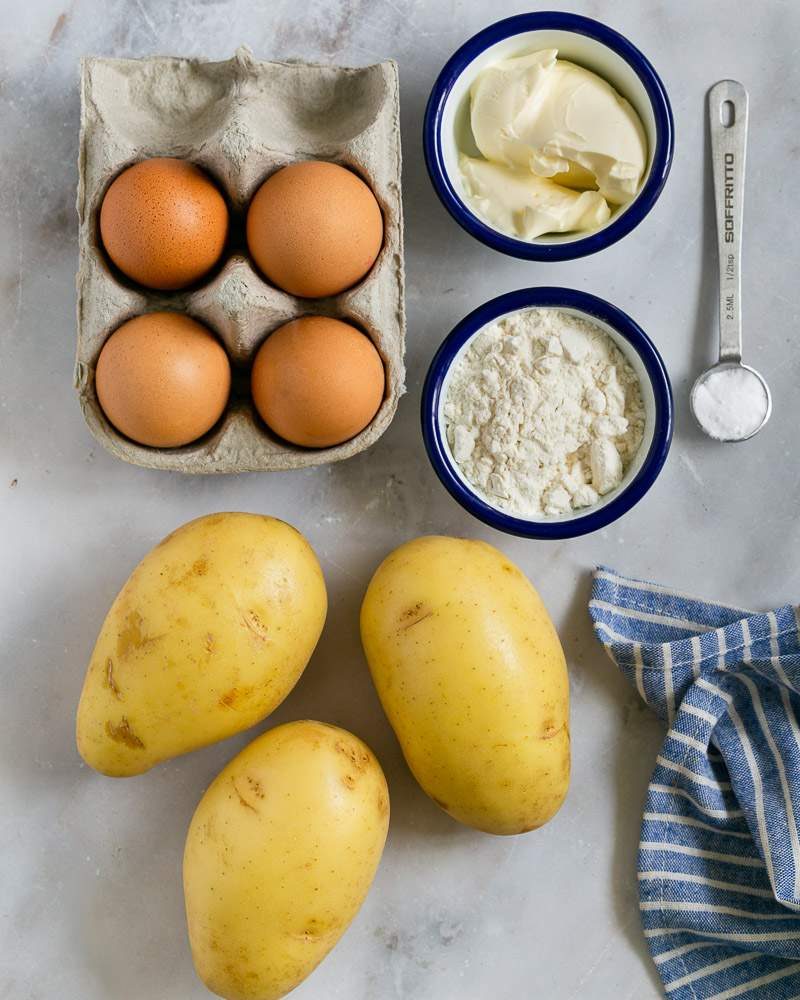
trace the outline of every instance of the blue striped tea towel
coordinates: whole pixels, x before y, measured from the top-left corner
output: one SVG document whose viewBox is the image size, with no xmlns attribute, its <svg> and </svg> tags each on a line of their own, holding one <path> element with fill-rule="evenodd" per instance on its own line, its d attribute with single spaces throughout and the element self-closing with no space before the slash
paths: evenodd
<svg viewBox="0 0 800 1000">
<path fill-rule="evenodd" d="M 590 611 L 597 637 L 649 706 L 670 726 L 648 789 L 638 859 L 640 909 L 645 935 L 669 1000 L 775 1000 L 800 997 L 800 725 L 800 646 L 796 610 L 791 605 L 766 613 L 753 613 L 693 598 L 601 568 L 595 572 Z"/>
</svg>

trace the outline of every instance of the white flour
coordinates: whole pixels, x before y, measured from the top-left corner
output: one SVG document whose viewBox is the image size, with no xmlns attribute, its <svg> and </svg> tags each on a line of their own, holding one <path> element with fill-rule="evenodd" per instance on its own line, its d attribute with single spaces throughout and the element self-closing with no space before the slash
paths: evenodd
<svg viewBox="0 0 800 1000">
<path fill-rule="evenodd" d="M 512 514 L 531 517 L 557 516 L 590 506 L 618 486 L 642 442 L 645 414 L 638 376 L 608 335 L 593 323 L 556 309 L 536 308 L 510 315 L 479 332 L 453 367 L 444 404 L 447 437 L 455 461 L 464 477 L 489 504 Z"/>
</svg>

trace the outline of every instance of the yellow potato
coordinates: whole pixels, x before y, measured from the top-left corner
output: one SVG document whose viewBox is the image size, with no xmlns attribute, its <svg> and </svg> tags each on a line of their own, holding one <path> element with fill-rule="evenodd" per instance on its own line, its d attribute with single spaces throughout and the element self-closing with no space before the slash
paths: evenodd
<svg viewBox="0 0 800 1000">
<path fill-rule="evenodd" d="M 318 722 L 304 721 L 281 725 L 253 741 L 218 776 L 202 798 L 189 827 L 184 856 L 184 888 L 190 944 L 197 973 L 209 989 L 228 1000 L 276 1000 L 294 989 L 334 947 L 362 904 L 377 870 L 388 830 L 389 796 L 381 766 L 367 746 L 347 731 Z"/>
<path fill-rule="evenodd" d="M 326 617 L 327 599 L 323 575 L 313 551 L 301 534 L 283 521 L 255 514 L 223 513 L 203 517 L 182 526 L 153 549 L 133 572 L 106 616 L 89 665 L 77 714 L 77 746 L 83 758 L 93 768 L 112 777 L 140 774 L 159 762 L 231 736 L 261 721 L 282 702 L 299 678 L 318 641 Z"/>
<path fill-rule="evenodd" d="M 386 558 L 370 581 L 361 610 L 361 637 L 375 686 L 413 774 L 427 794 L 457 821 L 494 834 L 516 834 L 539 827 L 553 816 L 565 798 L 569 781 L 568 679 L 563 651 L 549 616 L 532 584 L 502 553 L 484 542 L 442 537 L 423 537 L 401 546 Z"/>
</svg>

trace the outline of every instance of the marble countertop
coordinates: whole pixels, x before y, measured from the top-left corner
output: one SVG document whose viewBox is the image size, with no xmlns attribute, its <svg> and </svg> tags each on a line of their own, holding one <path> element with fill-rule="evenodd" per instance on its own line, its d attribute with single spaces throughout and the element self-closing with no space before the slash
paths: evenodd
<svg viewBox="0 0 800 1000">
<path fill-rule="evenodd" d="M 306 5 L 287 0 L 40 0 L 22 4 L 4 0 L 0 52 L 0 338 L 0 440 L 2 697 L 0 701 L 0 920 L 0 998 L 8 1000 L 199 1000 L 208 995 L 193 973 L 181 910 L 180 859 L 187 823 L 203 789 L 248 736 L 192 754 L 130 781 L 105 780 L 81 765 L 73 740 L 74 710 L 94 638 L 110 602 L 140 556 L 175 526 L 205 512 L 240 508 L 290 519 L 308 536 L 323 562 L 331 599 L 328 627 L 302 682 L 269 723 L 312 716 L 348 727 L 372 744 L 387 772 L 393 802 L 391 833 L 377 880 L 356 921 L 336 949 L 294 995 L 299 1000 L 521 1000 L 528 997 L 640 1000 L 660 994 L 639 928 L 634 865 L 643 795 L 663 730 L 594 642 L 586 614 L 591 568 L 598 562 L 742 606 L 766 606 L 796 599 L 800 584 L 797 441 L 800 355 L 796 350 L 798 237 L 793 183 L 798 149 L 800 4 L 762 0 L 756 17 L 748 0 L 560 1 L 559 6 L 605 19 L 636 42 L 655 63 L 670 93 L 678 125 L 673 174 L 657 207 L 633 236 L 592 259 L 552 265 L 512 261 L 477 244 L 452 222 L 436 199 L 423 167 L 420 134 L 425 99 L 438 70 L 457 45 L 491 20 L 526 9 L 511 0 L 321 0 Z M 391 56 L 399 61 L 404 142 L 409 390 L 387 435 L 367 453 L 341 465 L 287 474 L 193 479 L 126 466 L 96 447 L 84 425 L 71 382 L 75 335 L 76 176 L 79 55 L 193 54 L 225 58 L 242 42 L 259 56 L 364 64 Z M 463 314 L 495 294 L 528 284 L 566 284 L 604 296 L 631 313 L 661 349 L 675 385 L 678 424 L 670 460 L 652 492 L 622 520 L 598 534 L 561 544 L 506 538 L 470 519 L 439 486 L 422 450 L 417 414 L 421 381 L 435 347 Z M 460 827 L 432 805 L 412 781 L 369 682 L 358 639 L 357 608 L 370 573 L 390 548 L 415 535 L 434 532 L 480 536 L 503 548 L 536 583 L 559 628 L 569 661 L 572 691 L 573 781 L 567 804 L 549 826 L 525 837 L 497 839 Z M 744 283 L 746 355 L 773 387 L 775 414 L 763 434 L 742 446 L 713 445 L 694 429 L 687 407 L 689 384 L 715 352 L 716 270 L 704 124 L 705 89 L 726 75 L 743 80 L 752 94 Z"/>
</svg>

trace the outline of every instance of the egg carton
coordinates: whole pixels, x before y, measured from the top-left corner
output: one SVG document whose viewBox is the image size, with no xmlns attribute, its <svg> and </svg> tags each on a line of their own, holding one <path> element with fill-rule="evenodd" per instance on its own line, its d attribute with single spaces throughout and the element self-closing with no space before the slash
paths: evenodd
<svg viewBox="0 0 800 1000">
<path fill-rule="evenodd" d="M 393 60 L 361 68 L 256 61 L 249 50 L 241 47 L 230 60 L 218 62 L 168 57 L 133 59 L 86 58 L 82 60 L 81 123 L 77 205 L 80 223 L 75 383 L 86 422 L 95 438 L 115 456 L 138 466 L 194 473 L 226 473 L 292 469 L 347 459 L 372 445 L 389 426 L 404 388 L 404 283 L 398 76 Z M 251 264 L 244 241 L 244 220 L 250 199 L 266 177 L 284 165 L 307 159 L 327 159 L 352 169 L 368 182 L 384 212 L 385 243 L 373 268 L 360 284 L 337 296 L 319 300 L 297 298 L 269 285 Z M 223 342 L 232 364 L 233 386 L 229 408 L 216 426 L 199 440 L 180 448 L 160 449 L 138 445 L 120 434 L 106 419 L 95 392 L 95 366 L 105 340 L 124 320 L 156 309 L 183 311 L 210 327 Z M 272 434 L 255 412 L 249 394 L 249 366 L 265 337 L 283 323 L 308 314 L 332 316 L 354 323 L 369 335 L 382 357 L 386 374 L 385 398 L 372 423 L 354 438 L 335 447 L 313 450 L 293 446 Z M 107 187 L 124 167 L 153 155 L 186 158 L 209 172 L 225 195 L 231 212 L 232 241 L 220 266 L 198 287 L 175 293 L 154 292 L 132 284 L 109 263 L 99 236 L 99 210 Z"/>
</svg>

